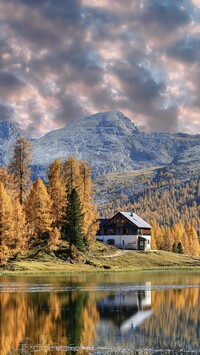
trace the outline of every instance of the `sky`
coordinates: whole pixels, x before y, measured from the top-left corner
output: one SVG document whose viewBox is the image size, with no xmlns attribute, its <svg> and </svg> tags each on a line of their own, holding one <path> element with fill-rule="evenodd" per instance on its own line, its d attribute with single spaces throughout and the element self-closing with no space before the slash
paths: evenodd
<svg viewBox="0 0 200 355">
<path fill-rule="evenodd" d="M 200 133 L 200 0 L 55 0 L 0 0 L 0 120 L 8 120 L 16 124 L 26 136 L 39 137 L 51 130 L 63 127 L 68 123 L 97 112 L 110 111 L 121 111 L 133 121 L 139 129 L 148 132 L 156 131 L 179 132 L 194 134 Z"/>
</svg>

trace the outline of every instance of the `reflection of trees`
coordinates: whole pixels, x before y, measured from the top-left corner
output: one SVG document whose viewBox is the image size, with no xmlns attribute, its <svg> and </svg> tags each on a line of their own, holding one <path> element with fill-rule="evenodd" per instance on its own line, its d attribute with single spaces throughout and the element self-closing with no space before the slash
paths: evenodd
<svg viewBox="0 0 200 355">
<path fill-rule="evenodd" d="M 193 346 L 199 346 L 200 326 L 199 315 L 198 311 L 199 307 L 200 295 L 199 289 L 191 288 L 185 289 L 175 289 L 155 291 L 152 292 L 152 302 L 153 316 L 146 321 L 140 328 L 139 333 L 148 337 L 148 346 L 155 346 L 156 344 L 161 347 L 167 347 L 176 348 L 177 344 L 188 347 Z"/>
<path fill-rule="evenodd" d="M 28 323 L 26 329 L 26 336 L 30 337 L 29 345 L 35 346 L 35 344 L 39 345 L 41 349 L 44 347 L 48 347 L 54 345 L 55 339 L 59 341 L 59 345 L 66 345 L 66 332 L 62 325 L 62 321 L 60 313 L 60 309 L 62 306 L 62 301 L 60 295 L 56 293 L 48 294 L 50 293 L 33 293 L 29 295 L 28 302 L 27 313 L 28 311 Z M 59 353 L 63 354 L 66 352 L 61 352 Z"/>
<path fill-rule="evenodd" d="M 69 292 L 71 293 L 6 293 L 0 294 L 0 354 L 3 355 L 13 354 L 21 349 L 38 348 L 40 354 L 47 354 L 50 347 L 51 349 L 51 354 L 57 354 L 56 346 L 62 346 L 59 350 L 59 354 L 66 354 L 66 345 L 78 346 L 81 345 L 87 346 L 92 345 L 95 335 L 96 324 L 98 320 L 98 314 L 94 297 L 88 293 Z M 86 354 L 85 350 L 77 353 L 80 354 Z"/>
<path fill-rule="evenodd" d="M 99 319 L 99 313 L 96 306 L 96 300 L 94 294 L 89 296 L 86 306 L 83 311 L 83 316 L 84 324 L 82 333 L 81 338 L 81 344 L 87 346 L 88 346 L 92 345 L 94 338 L 95 340 L 96 332 L 96 325 Z"/>
<path fill-rule="evenodd" d="M 121 322 L 122 317 L 134 314 L 133 305 L 127 305 L 127 310 L 119 304 L 118 310 L 118 314 L 116 315 L 117 310 L 114 306 L 114 297 L 112 305 L 108 296 L 104 302 L 98 301 L 101 318 L 99 329 L 99 338 L 104 339 L 104 346 L 111 348 L 116 347 L 137 349 L 141 348 L 156 349 L 156 348 L 165 350 L 171 348 L 172 350 L 181 348 L 184 349 L 199 349 L 200 326 L 199 315 L 199 310 L 200 292 L 199 288 L 184 288 L 182 289 L 172 289 L 151 291 L 151 306 L 152 314 L 136 326 L 127 328 L 125 333 L 122 331 L 122 327 L 119 327 L 119 315 Z M 96 345 L 101 345 L 101 340 L 96 339 Z M 122 314 L 119 313 L 121 309 Z M 140 295 L 143 296 L 141 291 Z"/>
<path fill-rule="evenodd" d="M 41 355 L 50 353 L 63 355 L 70 354 L 70 350 L 66 350 L 66 346 L 74 345 L 81 349 L 81 347 L 104 345 L 110 348 L 136 348 L 143 347 L 176 348 L 177 344 L 183 347 L 199 347 L 198 340 L 200 336 L 199 306 L 200 296 L 199 287 L 198 288 L 175 289 L 151 291 L 151 303 L 152 315 L 134 328 L 131 328 L 122 334 L 120 325 L 132 316 L 136 310 L 145 310 L 148 304 L 144 290 L 126 292 L 120 296 L 109 291 L 91 292 L 54 292 L 50 293 L 44 292 L 0 293 L 0 355 L 17 354 L 27 354 L 32 353 L 34 349 Z M 76 351 L 78 355 L 88 354 L 86 349 Z M 192 279 L 194 283 L 199 284 L 199 277 Z M 98 338 L 96 334 L 96 328 L 98 322 Z M 185 283 L 190 283 L 188 278 Z M 57 346 L 61 346 L 58 351 Z"/>
<path fill-rule="evenodd" d="M 27 324 L 27 295 L 25 294 L 17 295 L 21 297 L 16 297 L 16 294 L 8 293 L 2 293 L 0 296 L 0 354 L 4 355 L 8 354 L 11 348 L 18 349 L 19 345 L 23 338 L 24 338 Z"/>
</svg>

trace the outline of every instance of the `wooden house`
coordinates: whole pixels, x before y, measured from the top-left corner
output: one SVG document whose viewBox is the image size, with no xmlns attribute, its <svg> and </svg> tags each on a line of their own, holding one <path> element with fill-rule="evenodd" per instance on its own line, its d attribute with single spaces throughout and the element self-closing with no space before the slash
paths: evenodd
<svg viewBox="0 0 200 355">
<path fill-rule="evenodd" d="M 119 212 L 109 219 L 104 219 L 100 220 L 100 228 L 97 236 L 97 240 L 101 241 L 107 244 L 115 246 L 122 249 L 142 250 L 146 250 L 151 248 L 151 226 L 136 214 L 131 212 Z"/>
</svg>

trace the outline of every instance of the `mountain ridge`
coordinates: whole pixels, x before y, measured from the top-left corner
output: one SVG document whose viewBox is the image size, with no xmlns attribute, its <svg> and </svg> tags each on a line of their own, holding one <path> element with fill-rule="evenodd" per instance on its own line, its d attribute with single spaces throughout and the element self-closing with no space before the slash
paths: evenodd
<svg viewBox="0 0 200 355">
<path fill-rule="evenodd" d="M 200 172 L 200 135 L 191 135 L 179 132 L 179 133 L 156 132 L 150 133 L 141 132 L 133 122 L 121 112 L 101 112 L 69 123 L 62 128 L 49 132 L 40 138 L 32 140 L 32 154 L 33 158 L 32 163 L 33 179 L 40 177 L 46 180 L 46 171 L 50 163 L 55 159 L 66 160 L 69 156 L 73 156 L 80 160 L 85 160 L 90 167 L 94 178 L 114 173 L 118 174 L 128 171 L 135 171 L 143 169 L 166 169 L 174 175 L 178 174 L 186 179 L 199 176 Z M 16 139 L 22 135 L 15 126 L 15 125 L 8 121 L 2 121 L 0 124 L 0 165 L 8 165 Z"/>
</svg>

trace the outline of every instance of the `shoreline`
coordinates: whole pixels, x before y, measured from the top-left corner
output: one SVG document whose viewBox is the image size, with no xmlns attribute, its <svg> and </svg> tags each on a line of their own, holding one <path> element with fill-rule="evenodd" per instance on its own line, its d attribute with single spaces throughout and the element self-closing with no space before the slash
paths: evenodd
<svg viewBox="0 0 200 355">
<path fill-rule="evenodd" d="M 146 271 L 152 272 L 156 271 L 159 272 L 164 271 L 162 272 L 171 271 L 192 271 L 196 271 L 200 272 L 200 267 L 198 266 L 189 267 L 185 266 L 187 267 L 173 267 L 153 268 L 149 269 L 145 268 L 131 269 L 133 268 L 127 269 L 109 269 L 111 270 L 100 269 L 80 270 L 81 271 L 75 270 L 51 271 L 29 272 L 31 271 L 10 271 L 0 272 L 0 278 L 3 277 L 9 277 L 30 276 L 34 276 L 32 277 L 41 276 L 58 276 L 58 275 L 62 276 L 76 274 L 83 274 L 88 273 L 86 274 L 99 273 L 114 273 L 119 272 L 117 273 L 134 272 L 148 272 Z"/>
<path fill-rule="evenodd" d="M 200 257 L 191 256 L 169 252 L 157 250 L 145 252 L 131 251 L 125 251 L 119 254 L 115 251 L 111 254 L 103 255 L 99 253 L 95 255 L 84 255 L 84 259 L 80 261 L 71 263 L 68 261 L 64 261 L 55 257 L 41 257 L 37 259 L 25 259 L 9 262 L 5 265 L 0 267 L 0 277 L 5 276 L 36 275 L 50 275 L 82 273 L 106 273 L 148 271 L 166 271 L 170 270 L 174 271 L 183 270 L 193 270 L 200 271 Z"/>
</svg>

